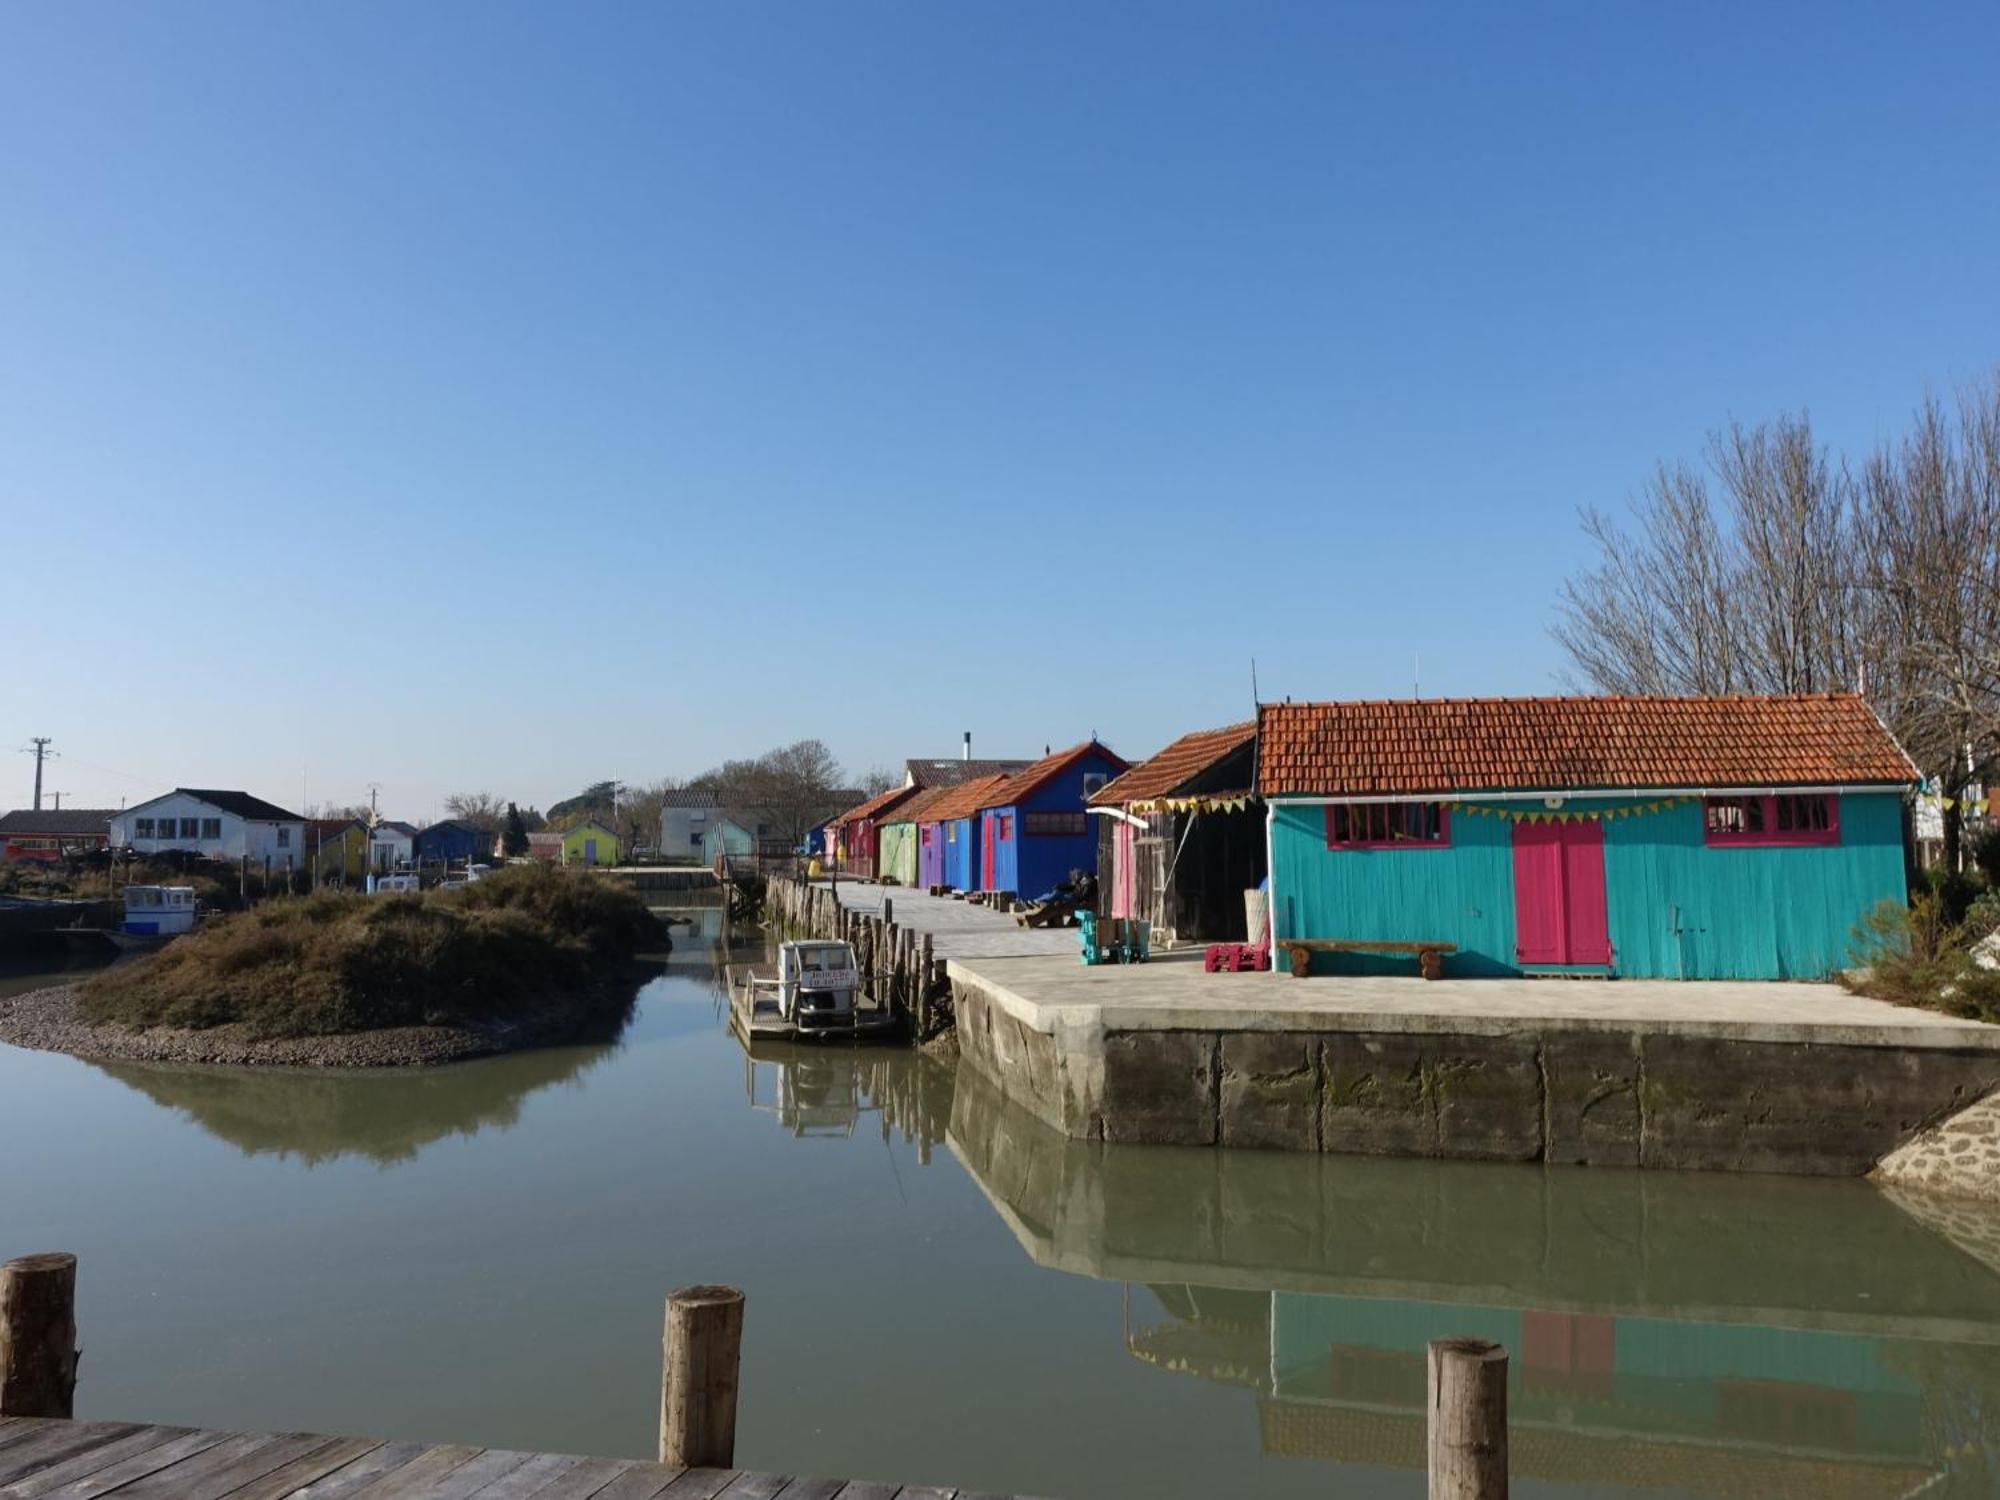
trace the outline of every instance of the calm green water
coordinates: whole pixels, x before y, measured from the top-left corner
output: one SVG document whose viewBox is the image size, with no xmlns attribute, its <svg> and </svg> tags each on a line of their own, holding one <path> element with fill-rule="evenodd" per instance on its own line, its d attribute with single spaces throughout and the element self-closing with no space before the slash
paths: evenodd
<svg viewBox="0 0 2000 1500">
<path fill-rule="evenodd" d="M 1990 1497 L 2000 1492 L 2000 1221 L 1911 1211 L 1864 1185 L 1085 1146 L 1059 1139 L 975 1085 L 900 1051 L 776 1051 L 751 1061 L 726 1032 L 708 957 L 687 942 L 615 1041 L 401 1076 L 113 1066 L 0 1047 L 0 1254 L 66 1247 L 82 1255 L 82 1415 L 648 1456 L 657 1416 L 661 1299 L 683 1282 L 729 1280 L 749 1292 L 739 1461 L 748 1466 L 1071 1496 L 1421 1496 L 1422 1346 L 1440 1333 L 1486 1333 L 1512 1349 L 1518 1496 Z"/>
</svg>

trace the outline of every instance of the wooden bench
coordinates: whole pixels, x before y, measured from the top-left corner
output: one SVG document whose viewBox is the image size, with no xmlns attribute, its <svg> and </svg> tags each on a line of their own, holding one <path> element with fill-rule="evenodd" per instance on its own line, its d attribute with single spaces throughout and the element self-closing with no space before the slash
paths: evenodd
<svg viewBox="0 0 2000 1500">
<path fill-rule="evenodd" d="M 1457 951 L 1456 944 L 1442 942 L 1379 940 L 1331 940 L 1287 939 L 1278 944 L 1287 951 L 1291 973 L 1294 978 L 1306 978 L 1310 972 L 1311 955 L 1315 952 L 1370 952 L 1413 955 L 1417 958 L 1420 974 L 1426 981 L 1442 978 L 1442 959 Z"/>
</svg>

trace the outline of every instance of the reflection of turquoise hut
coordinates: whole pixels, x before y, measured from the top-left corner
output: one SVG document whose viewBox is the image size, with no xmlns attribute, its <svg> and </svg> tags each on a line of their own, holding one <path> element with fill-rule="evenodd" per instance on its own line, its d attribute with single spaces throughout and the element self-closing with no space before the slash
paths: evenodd
<svg viewBox="0 0 2000 1500">
<path fill-rule="evenodd" d="M 1282 938 L 1453 943 L 1446 973 L 1596 972 L 1649 977 L 1761 979 L 1822 978 L 1849 961 L 1854 925 L 1876 903 L 1904 898 L 1903 795 L 1918 778 L 1911 762 L 1858 695 L 1826 694 L 1711 698 L 1592 697 L 1265 704 L 1260 711 L 1259 787 L 1269 806 L 1273 931 Z"/>
<path fill-rule="evenodd" d="M 1430 1340 L 1462 1335 L 1494 1340 L 1510 1350 L 1509 1437 L 1516 1475 L 1549 1479 L 1642 1483 L 1704 1494 L 1903 1496 L 1938 1475 L 1940 1455 L 1929 1452 L 1918 1363 L 1925 1349 L 1850 1333 L 1570 1312 L 1276 1293 L 1270 1298 L 1270 1399 L 1262 1403 L 1267 1449 L 1341 1459 L 1419 1443 L 1410 1460 L 1420 1464 L 1425 1414 L 1425 1349 Z"/>
</svg>

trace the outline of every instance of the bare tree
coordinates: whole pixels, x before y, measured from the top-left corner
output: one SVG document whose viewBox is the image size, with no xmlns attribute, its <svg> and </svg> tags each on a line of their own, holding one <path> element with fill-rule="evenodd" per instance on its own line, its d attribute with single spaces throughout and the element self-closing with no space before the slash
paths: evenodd
<svg viewBox="0 0 2000 1500">
<path fill-rule="evenodd" d="M 365 804 L 308 803 L 301 814 L 307 819 L 328 821 L 357 819 L 366 823 L 370 818 L 371 809 Z"/>
<path fill-rule="evenodd" d="M 839 765 L 826 745 L 816 739 L 806 739 L 760 756 L 752 779 L 751 803 L 792 847 L 802 844 L 810 830 L 841 809 L 831 807 L 840 779 Z"/>
<path fill-rule="evenodd" d="M 1582 523 L 1599 552 L 1598 564 L 1564 586 L 1554 631 L 1584 683 L 1603 691 L 1660 693 L 1813 692 L 1858 686 L 1922 768 L 1956 801 L 1967 785 L 1988 775 L 2000 750 L 2000 373 L 1962 393 L 1953 409 L 1927 399 L 1905 436 L 1870 455 L 1857 476 L 1816 441 L 1803 413 L 1748 428 L 1737 422 L 1710 436 L 1705 470 L 1664 464 L 1632 503 L 1629 529 L 1591 508 Z M 1946 822 L 1947 858 L 1956 865 L 1960 826 L 1956 806 Z"/>
<path fill-rule="evenodd" d="M 1956 868 L 1963 824 L 1959 799 L 1972 782 L 1989 778 L 2000 743 L 2000 378 L 1963 392 L 1951 412 L 1933 397 L 1922 404 L 1911 431 L 1898 443 L 1882 445 L 1870 458 L 1863 473 L 1858 581 L 1870 612 L 1869 629 L 1883 647 L 1870 695 L 1923 769 L 1938 780 L 1947 799 L 1944 833 L 1947 863 Z"/>
<path fill-rule="evenodd" d="M 1731 589 L 1734 566 L 1703 475 L 1687 465 L 1661 465 L 1647 487 L 1630 503 L 1637 531 L 1626 531 L 1605 513 L 1592 507 L 1583 513 L 1583 527 L 1602 555 L 1598 567 L 1564 585 L 1555 633 L 1588 683 L 1604 691 L 1627 693 L 1727 693 L 1743 686 L 1737 662 L 1742 623 Z"/>
<path fill-rule="evenodd" d="M 857 787 L 864 797 L 873 797 L 895 786 L 902 784 L 905 778 L 903 774 L 881 766 L 875 766 L 864 772 L 858 780 Z"/>
<path fill-rule="evenodd" d="M 445 799 L 444 807 L 450 817 L 487 833 L 498 833 L 504 825 L 508 805 L 505 799 L 488 792 L 476 792 L 455 794 Z"/>
</svg>

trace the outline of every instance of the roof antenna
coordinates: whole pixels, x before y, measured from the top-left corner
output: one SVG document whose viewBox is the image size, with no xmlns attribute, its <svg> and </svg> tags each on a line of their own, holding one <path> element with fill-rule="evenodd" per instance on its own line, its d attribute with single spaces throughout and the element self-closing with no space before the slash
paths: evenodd
<svg viewBox="0 0 2000 1500">
<path fill-rule="evenodd" d="M 1252 683 L 1253 715 L 1260 702 L 1256 662 L 1253 655 L 1250 660 L 1250 672 Z"/>
<path fill-rule="evenodd" d="M 1413 653 L 1413 700 L 1420 700 L 1421 696 L 1420 687 L 1420 669 L 1421 661 L 1420 652 Z"/>
</svg>

